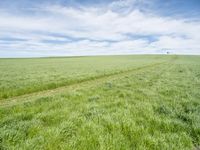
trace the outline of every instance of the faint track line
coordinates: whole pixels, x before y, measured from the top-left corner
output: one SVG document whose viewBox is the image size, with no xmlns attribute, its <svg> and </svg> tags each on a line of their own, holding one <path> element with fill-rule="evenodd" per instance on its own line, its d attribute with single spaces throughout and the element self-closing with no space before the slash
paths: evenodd
<svg viewBox="0 0 200 150">
<path fill-rule="evenodd" d="M 77 86 L 78 86 L 94 82 L 98 82 L 104 80 L 106 81 L 108 79 L 121 76 L 121 75 L 125 75 L 129 74 L 133 72 L 144 70 L 148 68 L 153 68 L 160 65 L 168 63 L 168 61 L 164 61 L 166 62 L 153 63 L 149 65 L 147 65 L 140 67 L 127 70 L 123 71 L 121 71 L 105 75 L 106 74 L 98 76 L 87 79 L 86 79 L 72 83 L 71 84 L 58 87 L 57 87 L 53 89 L 49 89 L 36 92 L 34 92 L 18 96 L 16 96 L 0 100 L 0 107 L 12 106 L 15 105 L 27 102 L 31 102 L 32 100 L 33 99 L 28 100 L 26 99 L 32 96 L 36 96 L 37 99 L 37 97 L 46 96 L 44 95 L 48 96 L 50 94 L 55 94 L 60 91 L 67 90 L 67 88 L 71 88 L 72 89 L 77 88 Z M 20 99 L 25 99 L 23 100 L 18 100 Z M 174 61 L 174 58 L 173 60 L 170 61 Z"/>
</svg>

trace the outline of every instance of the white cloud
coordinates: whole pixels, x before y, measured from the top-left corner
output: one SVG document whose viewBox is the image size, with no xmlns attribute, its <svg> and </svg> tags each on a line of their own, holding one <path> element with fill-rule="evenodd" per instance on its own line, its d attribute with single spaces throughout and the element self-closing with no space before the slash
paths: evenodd
<svg viewBox="0 0 200 150">
<path fill-rule="evenodd" d="M 7 51 L 14 51 L 19 54 L 25 51 L 29 54 L 44 56 L 57 55 L 74 55 L 107 54 L 143 53 L 157 53 L 157 50 L 168 49 L 172 50 L 174 53 L 195 54 L 200 54 L 200 35 L 198 34 L 200 30 L 200 22 L 198 22 L 182 19 L 178 19 L 171 17 L 162 17 L 158 15 L 147 14 L 136 9 L 131 10 L 129 13 L 122 14 L 113 10 L 108 7 L 108 9 L 102 8 L 79 8 L 55 6 L 45 6 L 45 7 L 35 9 L 38 11 L 36 15 L 31 14 L 27 15 L 15 15 L 9 12 L 0 14 L 0 57 L 6 56 L 6 50 L 9 56 L 11 54 Z M 113 7 L 123 7 L 128 6 L 129 3 L 133 3 L 135 1 L 121 1 L 118 3 L 112 3 Z M 7 42 L 3 41 L 5 37 L 25 39 L 25 41 L 12 41 Z M 44 41 L 53 40 L 53 43 L 44 42 Z M 157 40 L 148 40 L 153 37 Z"/>
</svg>

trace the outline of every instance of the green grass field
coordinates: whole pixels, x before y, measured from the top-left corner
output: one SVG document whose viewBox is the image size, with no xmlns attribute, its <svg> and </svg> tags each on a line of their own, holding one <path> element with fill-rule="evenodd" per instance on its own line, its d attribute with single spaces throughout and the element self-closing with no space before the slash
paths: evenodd
<svg viewBox="0 0 200 150">
<path fill-rule="evenodd" d="M 112 56 L 78 57 L 24 59 L 0 59 L 0 149 L 53 149 L 69 149 L 92 150 L 98 149 L 103 150 L 124 150 L 131 149 L 142 150 L 146 149 L 177 150 L 198 150 L 200 147 L 200 56 L 152 55 L 132 55 L 128 56 Z"/>
</svg>

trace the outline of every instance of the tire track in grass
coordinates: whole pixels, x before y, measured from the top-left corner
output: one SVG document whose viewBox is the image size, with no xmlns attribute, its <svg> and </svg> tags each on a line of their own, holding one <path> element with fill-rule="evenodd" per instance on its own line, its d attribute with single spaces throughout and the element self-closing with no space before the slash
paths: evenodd
<svg viewBox="0 0 200 150">
<path fill-rule="evenodd" d="M 22 104 L 22 103 L 34 101 L 32 98 L 33 96 L 35 100 L 38 98 L 45 96 L 50 96 L 61 93 L 67 90 L 74 90 L 80 88 L 80 86 L 84 86 L 91 87 L 98 84 L 102 83 L 104 81 L 110 80 L 114 80 L 122 76 L 125 76 L 131 73 L 135 72 L 142 71 L 149 68 L 153 68 L 160 65 L 166 64 L 169 62 L 167 61 L 164 62 L 154 63 L 140 67 L 131 69 L 124 71 L 117 72 L 106 75 L 103 75 L 80 81 L 80 82 L 73 83 L 69 85 L 65 86 L 58 87 L 54 89 L 47 90 L 31 93 L 13 97 L 5 99 L 2 99 L 0 102 L 0 107 L 4 107 L 13 106 L 18 104 Z M 174 60 L 175 59 L 171 60 L 174 61 Z"/>
</svg>

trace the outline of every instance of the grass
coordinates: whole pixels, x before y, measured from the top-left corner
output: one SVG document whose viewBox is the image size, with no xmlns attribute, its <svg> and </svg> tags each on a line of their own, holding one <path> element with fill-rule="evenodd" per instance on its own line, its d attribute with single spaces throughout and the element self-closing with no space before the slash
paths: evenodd
<svg viewBox="0 0 200 150">
<path fill-rule="evenodd" d="M 0 149 L 88 149 L 142 149 L 182 149 L 198 149 L 200 145 L 200 56 L 175 56 L 145 55 L 143 56 L 115 56 L 64 58 L 19 59 L 0 59 L 1 80 L 0 90 L 1 94 L 0 107 Z"/>
<path fill-rule="evenodd" d="M 74 83 L 78 83 L 81 81 L 89 80 L 92 78 L 113 74 L 146 65 L 150 63 L 156 63 L 161 61 L 165 61 L 165 59 L 170 59 L 165 57 L 161 58 L 157 56 L 133 56 L 135 57 L 129 56 L 124 57 L 118 56 L 112 57 L 110 56 L 105 57 L 84 57 L 54 58 L 50 58 L 28 59 L 0 59 L 0 81 L 0 99 L 12 97 L 49 89 L 53 89 L 57 87 L 68 85 Z"/>
</svg>

